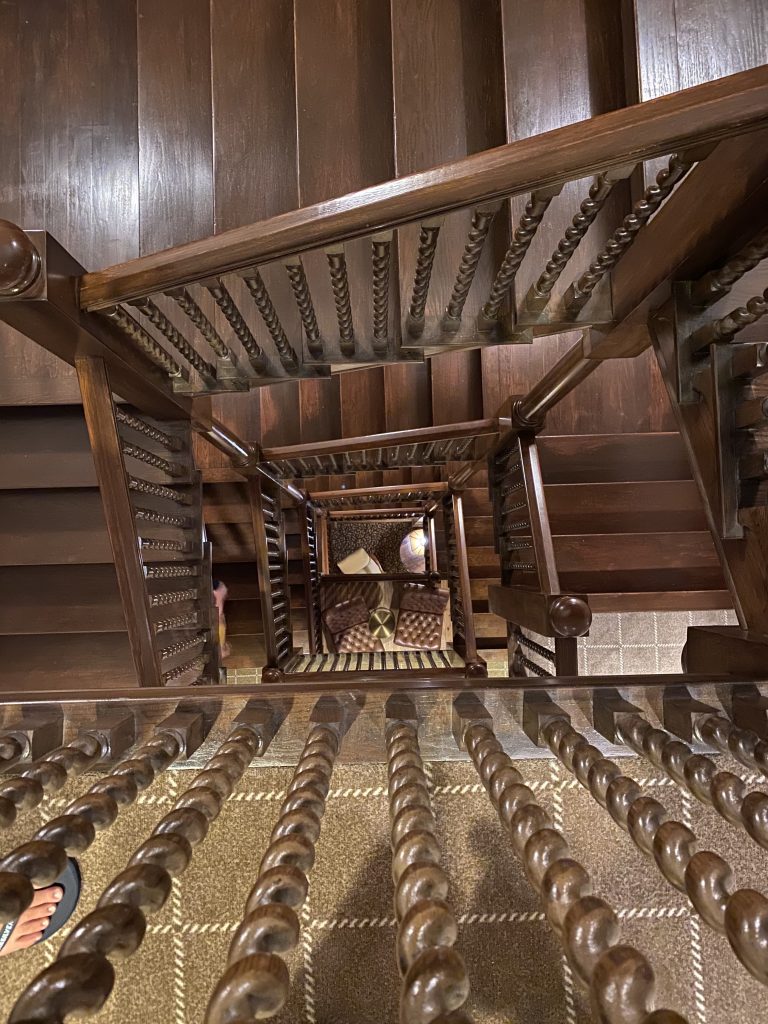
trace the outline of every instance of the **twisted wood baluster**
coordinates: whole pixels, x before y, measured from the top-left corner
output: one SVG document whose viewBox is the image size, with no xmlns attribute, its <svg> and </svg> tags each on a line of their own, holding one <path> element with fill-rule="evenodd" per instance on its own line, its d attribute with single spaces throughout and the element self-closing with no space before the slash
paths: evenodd
<svg viewBox="0 0 768 1024">
<path fill-rule="evenodd" d="M 554 196 L 534 194 L 527 200 L 524 212 L 514 232 L 512 242 L 495 277 L 488 299 L 482 309 L 481 318 L 489 328 L 497 321 L 502 303 L 512 284 L 542 220 Z"/>
<path fill-rule="evenodd" d="M 127 958 L 137 951 L 144 938 L 147 916 L 161 910 L 171 890 L 172 878 L 182 873 L 191 861 L 193 847 L 204 839 L 210 826 L 255 754 L 263 752 L 264 745 L 258 733 L 249 726 L 238 724 L 186 790 L 132 856 L 126 868 L 116 876 L 103 892 L 95 909 L 78 923 L 61 946 L 56 961 L 37 975 L 15 1003 L 8 1024 L 24 1024 L 31 1021 L 45 1021 L 49 1024 L 62 1024 L 68 1015 L 89 1015 L 101 1009 L 112 991 L 116 974 L 110 960 Z"/>
<path fill-rule="evenodd" d="M 119 327 L 155 365 L 172 377 L 182 377 L 181 368 L 159 343 L 146 332 L 136 320 L 120 307 L 116 306 L 107 314 Z"/>
<path fill-rule="evenodd" d="M 25 750 L 24 744 L 18 737 L 10 735 L 0 735 L 0 771 L 10 770 L 24 755 Z M 2 820 L 2 814 L 0 811 L 0 823 Z"/>
<path fill-rule="evenodd" d="M 341 353 L 347 356 L 355 355 L 355 339 L 346 260 L 343 246 L 339 246 L 326 250 L 330 276 L 338 322 Z"/>
<path fill-rule="evenodd" d="M 502 822 L 510 833 L 514 850 L 523 864 L 529 880 L 541 897 L 548 920 L 565 948 L 566 954 L 580 982 L 588 989 L 595 1019 L 610 1024 L 661 1024 L 685 1024 L 685 1019 L 672 1010 L 653 1010 L 655 979 L 653 968 L 642 953 L 630 946 L 619 943 L 620 920 L 607 902 L 593 894 L 591 876 L 580 863 L 571 857 L 567 841 L 529 788 L 488 725 L 474 722 L 464 732 L 464 742 Z"/>
<path fill-rule="evenodd" d="M 128 304 L 141 312 L 149 321 L 169 342 L 179 353 L 199 374 L 210 382 L 215 382 L 216 376 L 216 367 L 204 359 L 183 336 L 157 305 L 150 298 L 141 298 L 130 300 Z"/>
<path fill-rule="evenodd" d="M 191 321 L 219 358 L 232 361 L 232 354 L 209 320 L 185 287 L 164 293 L 175 301 Z"/>
<path fill-rule="evenodd" d="M 263 352 L 254 338 L 234 300 L 226 287 L 219 281 L 218 285 L 208 285 L 208 290 L 225 316 L 248 356 L 251 364 L 258 373 L 264 373 L 267 368 L 267 362 Z"/>
<path fill-rule="evenodd" d="M 657 174 L 655 183 L 647 187 L 642 198 L 634 204 L 632 212 L 628 214 L 587 270 L 569 287 L 564 299 L 565 308 L 572 312 L 580 310 L 587 302 L 598 283 L 615 265 L 626 250 L 630 247 L 639 231 L 693 165 L 694 160 L 680 155 L 675 155 L 670 158 L 668 165 Z"/>
<path fill-rule="evenodd" d="M 258 270 L 253 270 L 243 279 L 272 338 L 282 365 L 289 373 L 295 373 L 299 367 L 296 352 L 290 344 L 283 328 L 264 282 Z"/>
<path fill-rule="evenodd" d="M 178 491 L 164 485 L 158 484 L 128 475 L 128 482 L 129 489 L 138 493 L 151 495 L 157 497 L 173 501 L 179 504 L 190 505 L 192 502 L 192 496 L 188 492 Z"/>
<path fill-rule="evenodd" d="M 115 405 L 115 417 L 118 422 L 155 441 L 172 451 L 179 451 L 183 445 L 179 437 L 168 434 L 139 417 L 132 414 L 121 406 Z"/>
<path fill-rule="evenodd" d="M 390 266 L 392 235 L 391 231 L 378 234 L 372 237 L 372 281 L 373 303 L 373 349 L 378 354 L 385 354 L 387 349 L 388 333 L 389 289 Z"/>
<path fill-rule="evenodd" d="M 180 752 L 179 739 L 171 732 L 162 732 L 153 737 L 66 807 L 65 811 L 42 826 L 29 841 L 15 848 L 0 861 L 0 924 L 15 919 L 31 904 L 35 889 L 49 885 L 64 871 L 68 857 L 81 853 L 93 843 L 96 831 L 106 830 L 113 824 L 121 808 L 132 803 L 140 790 L 145 788 Z M 104 755 L 102 744 L 94 737 L 87 737 L 94 742 L 85 758 L 76 758 L 81 771 Z M 55 766 L 54 773 L 63 784 L 66 774 L 60 761 L 53 762 L 49 760 L 44 767 Z"/>
<path fill-rule="evenodd" d="M 179 477 L 185 475 L 185 469 L 178 464 L 170 462 L 155 454 L 129 442 L 122 440 L 121 445 L 122 454 L 126 457 L 130 457 L 160 470 L 173 477 Z"/>
<path fill-rule="evenodd" d="M 533 286 L 527 299 L 527 305 L 542 308 L 544 303 L 549 297 L 560 276 L 608 198 L 617 180 L 603 172 L 589 188 L 588 197 L 581 202 L 578 212 L 573 216 L 571 224 L 566 230 L 540 276 Z"/>
<path fill-rule="evenodd" d="M 104 748 L 101 741 L 94 735 L 85 735 L 51 751 L 27 766 L 16 776 L 0 779 L 0 828 L 9 827 L 16 819 L 19 811 L 34 808 L 40 804 L 46 792 L 55 792 L 61 789 L 69 778 L 77 777 L 104 756 Z"/>
<path fill-rule="evenodd" d="M 453 288 L 442 323 L 443 329 L 452 333 L 459 329 L 462 314 L 491 225 L 496 211 L 476 209 L 473 212 L 470 231 L 466 242 Z"/>
<path fill-rule="evenodd" d="M 323 355 L 323 344 L 314 308 L 308 283 L 301 259 L 297 256 L 285 260 L 285 265 L 302 321 L 307 341 L 307 347 L 311 355 L 319 358 Z"/>
<path fill-rule="evenodd" d="M 725 935 L 739 960 L 758 981 L 768 985 L 768 898 L 754 889 L 733 889 L 731 866 L 715 852 L 696 849 L 699 839 L 686 825 L 671 818 L 662 803 L 645 793 L 634 780 L 623 774 L 616 763 L 606 758 L 563 718 L 552 718 L 541 728 L 541 735 L 561 762 L 608 812 L 613 820 L 628 833 L 639 850 L 654 860 L 667 881 L 687 896 L 697 913 L 715 931 Z"/>
<path fill-rule="evenodd" d="M 308 735 L 267 849 L 261 861 L 256 881 L 246 902 L 245 915 L 232 940 L 225 969 L 210 998 L 204 1024 L 222 1024 L 271 1018 L 281 1010 L 287 1000 L 290 978 L 283 956 L 298 945 L 300 925 L 297 913 L 306 899 L 309 885 L 308 875 L 314 863 L 315 847 L 319 834 L 332 772 L 343 732 L 340 723 L 324 722 L 313 725 Z"/>
<path fill-rule="evenodd" d="M 725 263 L 722 267 L 707 274 L 691 288 L 690 300 L 693 305 L 706 306 L 727 294 L 739 279 L 768 257 L 768 228 L 759 234 L 735 256 Z"/>
<path fill-rule="evenodd" d="M 715 320 L 705 325 L 691 335 L 689 344 L 695 349 L 702 348 L 712 343 L 732 340 L 735 335 L 743 329 L 760 319 L 768 312 L 768 287 L 761 295 L 750 298 L 745 305 L 735 309 L 723 317 Z"/>
<path fill-rule="evenodd" d="M 747 768 L 759 772 L 768 778 L 768 743 L 749 730 L 737 726 L 724 717 L 717 715 L 708 715 L 695 722 L 694 729 L 695 735 L 703 742 L 732 757 Z"/>
<path fill-rule="evenodd" d="M 442 226 L 442 219 L 424 221 L 420 226 L 420 231 L 413 288 L 407 321 L 407 331 L 413 337 L 418 337 L 424 332 L 425 310 L 439 234 Z"/>
<path fill-rule="evenodd" d="M 747 791 L 745 783 L 736 775 L 728 771 L 719 771 L 715 762 L 708 756 L 695 754 L 688 745 L 664 730 L 655 728 L 637 714 L 620 715 L 617 721 L 616 731 L 619 738 L 639 754 L 664 771 L 679 785 L 690 792 L 697 800 L 711 807 L 729 823 L 743 828 L 754 841 L 764 849 L 768 849 L 768 795 L 758 790 Z"/>
<path fill-rule="evenodd" d="M 183 515 L 172 513 L 162 512 L 137 506 L 134 509 L 134 516 L 138 520 L 185 529 L 189 529 L 193 524 L 192 518 Z"/>
<path fill-rule="evenodd" d="M 397 947 L 398 968 L 403 979 L 400 998 L 400 1024 L 428 1024 L 441 1019 L 453 1019 L 453 1013 L 461 1008 L 469 996 L 469 982 L 463 958 L 453 947 L 458 937 L 457 921 L 447 902 L 448 878 L 440 863 L 441 855 L 426 777 L 420 753 L 415 713 L 407 712 L 410 720 L 389 722 L 386 732 L 388 761 L 393 880 L 395 884 L 395 910 L 398 922 Z M 459 1019 L 472 1021 L 467 1013 Z"/>
</svg>

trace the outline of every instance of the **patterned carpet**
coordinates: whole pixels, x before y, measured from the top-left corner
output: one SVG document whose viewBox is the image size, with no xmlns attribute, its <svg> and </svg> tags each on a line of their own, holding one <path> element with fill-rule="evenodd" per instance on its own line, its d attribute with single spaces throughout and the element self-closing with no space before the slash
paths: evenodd
<svg viewBox="0 0 768 1024">
<path fill-rule="evenodd" d="M 284 1011 L 275 1019 L 286 1024 L 384 1024 L 398 1019 L 385 769 L 382 765 L 339 765 L 336 770 L 320 838 L 299 951 L 291 959 L 292 994 Z M 452 888 L 449 898 L 460 922 L 459 948 L 466 960 L 473 989 L 469 1004 L 479 1024 L 580 1024 L 590 1018 L 557 943 L 470 763 L 465 761 L 428 765 L 439 831 Z M 131 960 L 118 964 L 115 991 L 97 1020 L 125 1024 L 202 1022 L 208 996 L 224 965 L 228 945 L 274 821 L 291 769 L 266 768 L 248 771 L 161 912 L 152 919 L 143 946 Z M 733 957 L 726 942 L 693 917 L 684 898 L 666 884 L 625 835 L 553 759 L 517 762 L 524 776 L 569 839 L 573 855 L 591 869 L 595 890 L 620 912 L 623 939 L 641 948 L 657 970 L 659 1006 L 674 1007 L 693 1024 L 738 1024 L 763 1018 L 764 994 Z M 168 771 L 81 858 L 85 884 L 81 907 L 85 912 L 185 784 L 188 772 Z M 670 809 L 734 864 L 737 881 L 760 886 L 766 858 L 742 833 L 696 803 L 644 762 L 626 759 L 626 771 L 649 786 Z M 55 956 L 57 939 L 43 947 L 0 959 L 0 1009 L 4 1020 L 20 987 Z M 64 795 L 27 814 L 25 828 L 14 827 L 3 837 L 6 850 L 63 805 Z M 81 779 L 71 792 L 84 790 L 88 779 Z"/>
</svg>

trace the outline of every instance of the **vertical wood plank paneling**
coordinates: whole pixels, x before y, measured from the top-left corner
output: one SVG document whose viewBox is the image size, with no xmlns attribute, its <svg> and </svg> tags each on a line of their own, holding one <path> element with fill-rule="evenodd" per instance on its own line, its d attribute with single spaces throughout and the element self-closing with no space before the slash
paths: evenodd
<svg viewBox="0 0 768 1024">
<path fill-rule="evenodd" d="M 300 404 L 300 443 L 309 443 L 335 439 L 342 436 L 341 428 L 340 399 L 339 391 L 341 375 L 328 378 L 306 378 L 299 381 Z"/>
<path fill-rule="evenodd" d="M 138 157 L 136 73 L 136 0 L 114 0 L 108 5 L 90 0 L 9 0 L 1 6 L 2 64 L 4 105 L 0 197 L 3 215 L 27 227 L 46 228 L 89 270 L 138 256 Z M 3 326 L 4 373 L 0 385 L 0 401 L 7 403 L 71 402 L 80 400 L 74 369 Z"/>
<path fill-rule="evenodd" d="M 290 0 L 211 0 L 212 87 L 215 159 L 215 215 L 217 232 L 266 218 L 298 206 L 298 185 L 293 33 L 293 6 Z"/>
<path fill-rule="evenodd" d="M 398 177 L 419 171 L 505 142 L 500 15 L 499 0 L 392 0 L 392 30 L 396 169 Z M 436 253 L 426 310 L 427 324 L 441 318 L 450 295 L 471 221 L 471 210 L 448 215 L 442 228 Z M 467 327 L 488 291 L 507 239 L 502 219 L 491 232 L 476 272 L 466 312 Z M 419 233 L 417 225 L 398 229 L 398 254 L 400 287 L 406 312 L 413 284 Z"/>
<path fill-rule="evenodd" d="M 385 423 L 387 431 L 410 429 L 432 425 L 432 415 L 429 371 L 429 363 L 398 363 L 384 366 Z"/>
<path fill-rule="evenodd" d="M 295 0 L 296 81 L 299 188 L 301 206 L 329 199 L 394 177 L 391 46 L 389 0 Z M 359 350 L 369 353 L 372 335 L 371 244 L 367 238 L 345 244 L 353 323 Z M 339 331 L 326 258 L 321 252 L 306 255 L 304 262 L 327 351 L 339 354 Z"/>
<path fill-rule="evenodd" d="M 138 77 L 140 164 L 140 244 L 142 253 L 155 251 L 211 234 L 213 230 L 213 162 L 211 106 L 209 0 L 138 0 Z"/>
<path fill-rule="evenodd" d="M 387 429 L 386 425 L 384 391 L 384 367 L 342 373 L 339 378 L 339 389 L 341 409 L 341 437 L 360 436 L 383 432 Z"/>
</svg>

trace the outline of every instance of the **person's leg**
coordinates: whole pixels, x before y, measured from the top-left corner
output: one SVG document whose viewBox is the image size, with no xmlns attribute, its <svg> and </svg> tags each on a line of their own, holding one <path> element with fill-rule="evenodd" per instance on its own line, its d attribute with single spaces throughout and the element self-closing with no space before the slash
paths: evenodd
<svg viewBox="0 0 768 1024">
<path fill-rule="evenodd" d="M 19 950 L 28 948 L 40 940 L 48 925 L 58 902 L 63 898 L 63 890 L 57 886 L 53 886 L 36 891 L 31 905 L 16 921 L 10 934 L 0 949 L 0 956 L 4 956 Z M 4 933 L 4 929 L 0 929 L 0 940 Z"/>
<path fill-rule="evenodd" d="M 230 646 L 226 640 L 226 633 L 227 629 L 224 608 L 228 593 L 228 589 L 222 581 L 214 580 L 213 595 L 218 614 L 218 624 L 219 642 L 221 649 L 221 656 L 225 659 L 231 652 Z"/>
</svg>

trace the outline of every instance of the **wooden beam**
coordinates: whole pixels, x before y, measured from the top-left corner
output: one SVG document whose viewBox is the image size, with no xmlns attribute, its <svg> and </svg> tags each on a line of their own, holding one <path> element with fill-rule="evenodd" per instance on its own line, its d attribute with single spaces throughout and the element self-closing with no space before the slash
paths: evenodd
<svg viewBox="0 0 768 1024">
<path fill-rule="evenodd" d="M 386 182 L 340 198 L 321 203 L 85 275 L 79 298 L 84 309 L 95 310 L 132 298 L 360 236 L 441 213 L 585 177 L 607 168 L 666 154 L 694 145 L 741 133 L 768 121 L 768 67 L 763 66 L 493 149 L 426 171 Z"/>
<path fill-rule="evenodd" d="M 132 653 L 140 686 L 154 687 L 161 685 L 160 665 L 154 642 L 147 588 L 139 549 L 133 510 L 124 469 L 121 442 L 115 417 L 107 368 L 102 360 L 91 357 L 77 360 L 76 367 L 82 395 L 84 412 L 103 503 L 105 516 Z"/>
</svg>

